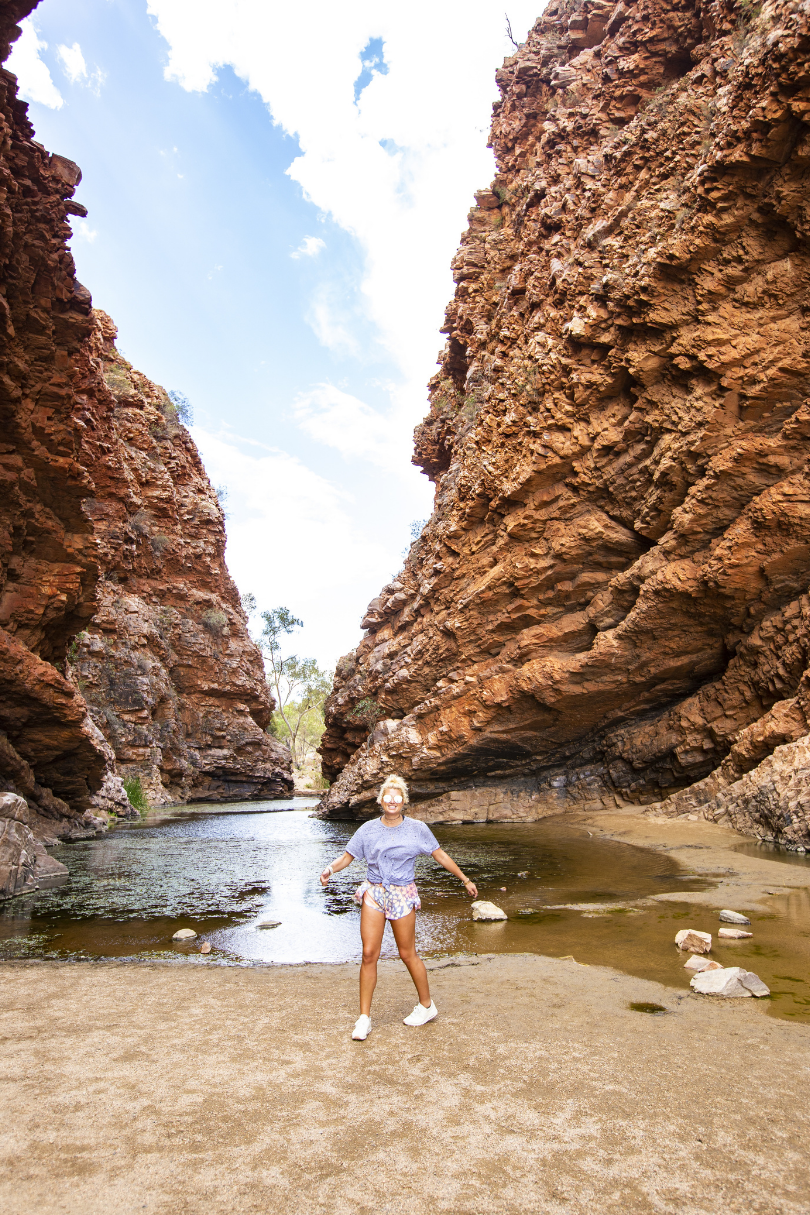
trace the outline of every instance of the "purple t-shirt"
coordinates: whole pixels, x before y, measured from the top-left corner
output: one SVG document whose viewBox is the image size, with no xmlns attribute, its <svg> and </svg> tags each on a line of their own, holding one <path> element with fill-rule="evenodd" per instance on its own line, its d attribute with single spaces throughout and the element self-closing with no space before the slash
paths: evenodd
<svg viewBox="0 0 810 1215">
<path fill-rule="evenodd" d="M 414 862 L 416 857 L 430 854 L 441 846 L 426 824 L 406 816 L 397 827 L 388 827 L 377 817 L 362 824 L 346 845 L 346 851 L 357 859 L 367 859 L 367 881 L 388 887 L 392 885 L 407 885 L 414 881 Z"/>
</svg>

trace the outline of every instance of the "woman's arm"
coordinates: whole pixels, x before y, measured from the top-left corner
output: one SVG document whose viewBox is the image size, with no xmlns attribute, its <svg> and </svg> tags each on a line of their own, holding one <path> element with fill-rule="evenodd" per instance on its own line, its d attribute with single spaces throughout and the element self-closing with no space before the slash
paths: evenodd
<svg viewBox="0 0 810 1215">
<path fill-rule="evenodd" d="M 443 849 L 438 848 L 431 854 L 434 860 L 445 868 L 447 871 L 456 876 L 462 881 L 470 897 L 474 899 L 477 898 L 478 893 L 476 885 L 470 880 L 466 878 L 459 867 Z"/>
<path fill-rule="evenodd" d="M 342 870 L 352 863 L 355 858 L 348 852 L 344 852 L 340 857 L 324 869 L 320 876 L 321 885 L 325 887 L 328 883 L 332 875 Z"/>
</svg>

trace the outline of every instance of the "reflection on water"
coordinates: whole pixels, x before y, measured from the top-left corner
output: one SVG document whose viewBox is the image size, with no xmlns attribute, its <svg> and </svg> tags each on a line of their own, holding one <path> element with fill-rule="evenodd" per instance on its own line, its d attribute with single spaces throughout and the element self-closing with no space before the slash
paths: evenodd
<svg viewBox="0 0 810 1215">
<path fill-rule="evenodd" d="M 0 910 L 0 957 L 79 958 L 193 958 L 202 964 L 198 941 L 179 946 L 170 939 L 179 927 L 192 927 L 215 947 L 209 959 L 232 964 L 334 962 L 360 959 L 359 912 L 350 896 L 365 874 L 360 862 L 341 873 L 323 891 L 317 875 L 344 847 L 354 826 L 312 819 L 299 801 L 188 809 L 151 813 L 145 822 L 122 826 L 103 838 L 62 846 L 57 854 L 71 869 L 66 885 L 12 900 Z M 418 946 L 426 956 L 454 953 L 536 952 L 616 967 L 631 974 L 687 988 L 690 975 L 673 943 L 675 932 L 686 924 L 717 934 L 716 911 L 675 902 L 650 902 L 648 897 L 679 889 L 701 890 L 713 883 L 688 873 L 666 854 L 592 836 L 560 816 L 530 824 L 435 826 L 436 837 L 479 886 L 479 895 L 500 904 L 510 917 L 506 922 L 474 923 L 461 885 L 428 857 L 416 863 L 423 909 L 418 918 Z M 807 891 L 796 891 L 772 914 L 753 913 L 755 938 L 740 942 L 716 942 L 712 955 L 725 965 L 743 965 L 756 971 L 775 991 L 774 1011 L 809 1020 L 810 909 Z M 384 957 L 396 955 L 391 930 L 385 929 Z M 265 918 L 281 922 L 275 929 L 257 927 Z"/>
<path fill-rule="evenodd" d="M 733 845 L 733 851 L 752 856 L 773 860 L 806 867 L 810 866 L 810 856 L 806 853 L 796 853 L 770 841 L 747 839 Z"/>
</svg>

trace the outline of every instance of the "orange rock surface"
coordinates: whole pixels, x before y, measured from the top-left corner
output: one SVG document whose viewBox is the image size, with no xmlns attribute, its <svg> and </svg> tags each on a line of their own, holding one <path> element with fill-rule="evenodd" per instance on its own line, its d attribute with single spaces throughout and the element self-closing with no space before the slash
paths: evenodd
<svg viewBox="0 0 810 1215">
<path fill-rule="evenodd" d="M 498 171 L 491 188 L 479 192 L 453 266 L 457 289 L 446 316 L 447 344 L 431 388 L 430 412 L 416 433 L 415 460 L 436 483 L 435 510 L 400 574 L 368 607 L 365 640 L 339 664 L 322 747 L 325 772 L 336 779 L 324 804 L 327 815 L 365 815 L 381 774 L 395 768 L 412 782 L 416 813 L 429 820 L 533 818 L 570 808 L 658 802 L 657 813 L 699 812 L 799 848 L 810 842 L 808 781 L 810 513 L 808 373 L 810 92 L 808 13 L 797 0 L 767 0 L 762 6 L 668 0 L 551 2 L 523 45 L 499 72 L 492 136 Z"/>
</svg>

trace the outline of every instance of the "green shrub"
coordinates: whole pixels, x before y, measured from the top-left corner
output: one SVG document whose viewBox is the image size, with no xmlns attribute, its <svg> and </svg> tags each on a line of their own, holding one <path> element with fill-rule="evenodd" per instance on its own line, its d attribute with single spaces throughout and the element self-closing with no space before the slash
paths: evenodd
<svg viewBox="0 0 810 1215">
<path fill-rule="evenodd" d="M 78 654 L 80 644 L 87 636 L 87 632 L 83 630 L 74 636 L 67 651 L 67 660 L 71 665 L 75 664 Z"/>
<path fill-rule="evenodd" d="M 356 721 L 365 725 L 371 731 L 383 714 L 376 701 L 372 698 L 366 697 L 356 703 L 351 712 L 347 715 L 347 719 L 351 721 Z"/>
<path fill-rule="evenodd" d="M 123 778 L 123 785 L 129 801 L 132 806 L 141 814 L 145 814 L 150 808 L 147 798 L 142 788 L 140 776 Z"/>
<path fill-rule="evenodd" d="M 222 611 L 210 609 L 203 613 L 201 618 L 203 626 L 210 634 L 217 636 L 222 635 L 228 623 L 228 618 Z"/>
<path fill-rule="evenodd" d="M 150 531 L 150 522 L 148 513 L 144 509 L 140 509 L 130 518 L 129 523 L 133 531 L 140 535 L 149 535 Z"/>
</svg>

